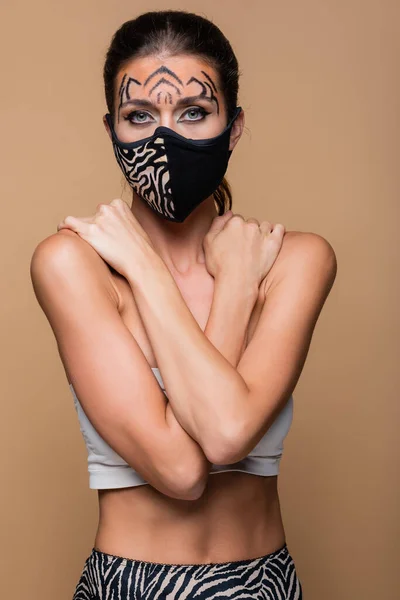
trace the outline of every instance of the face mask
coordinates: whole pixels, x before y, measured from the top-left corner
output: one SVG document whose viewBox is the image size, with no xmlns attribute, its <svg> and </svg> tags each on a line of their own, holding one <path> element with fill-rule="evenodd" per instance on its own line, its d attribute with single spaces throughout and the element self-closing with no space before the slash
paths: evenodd
<svg viewBox="0 0 400 600">
<path fill-rule="evenodd" d="M 135 142 L 127 143 L 120 141 L 115 133 L 110 114 L 105 115 L 112 134 L 113 149 L 118 163 L 131 187 L 157 214 L 170 221 L 183 222 L 196 207 L 216 190 L 222 181 L 227 169 L 229 159 L 232 151 L 229 150 L 230 134 L 233 123 L 241 111 L 241 107 L 237 107 L 234 116 L 223 131 L 214 138 L 194 140 L 185 137 L 164 126 L 157 127 L 153 135 Z"/>
</svg>

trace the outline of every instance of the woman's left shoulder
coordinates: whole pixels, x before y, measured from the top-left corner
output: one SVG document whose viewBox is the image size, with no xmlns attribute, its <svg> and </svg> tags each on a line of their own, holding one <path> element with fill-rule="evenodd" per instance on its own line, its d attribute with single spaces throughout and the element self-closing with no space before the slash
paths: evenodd
<svg viewBox="0 0 400 600">
<path fill-rule="evenodd" d="M 283 237 L 281 252 L 282 256 L 289 257 L 289 256 L 298 257 L 299 253 L 307 255 L 311 251 L 315 256 L 315 254 L 334 257 L 335 255 L 334 249 L 328 240 L 319 234 L 313 232 L 293 231 L 286 231 Z"/>
<path fill-rule="evenodd" d="M 269 289 L 274 281 L 275 283 L 290 274 L 297 273 L 304 273 L 311 270 L 317 277 L 319 273 L 327 274 L 330 279 L 335 279 L 337 268 L 336 254 L 332 246 L 328 240 L 322 236 L 314 232 L 292 231 L 286 231 L 283 237 L 281 249 L 269 274 Z"/>
</svg>

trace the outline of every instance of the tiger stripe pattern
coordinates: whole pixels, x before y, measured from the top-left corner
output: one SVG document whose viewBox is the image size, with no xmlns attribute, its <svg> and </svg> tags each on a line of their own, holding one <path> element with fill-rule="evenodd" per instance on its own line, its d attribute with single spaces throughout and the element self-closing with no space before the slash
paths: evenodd
<svg viewBox="0 0 400 600">
<path fill-rule="evenodd" d="M 224 599 L 247 600 L 302 600 L 302 587 L 297 575 L 294 561 L 285 544 L 281 549 L 259 558 L 223 563 L 193 564 L 163 564 L 125 558 L 104 553 L 94 548 L 86 561 L 72 600 L 217 600 Z"/>
<path fill-rule="evenodd" d="M 113 146 L 116 158 L 125 176 L 129 183 L 138 195 L 144 199 L 147 203 L 166 216 L 173 217 L 175 208 L 170 185 L 170 175 L 164 139 L 158 136 L 157 138 L 135 148 L 121 148 L 114 143 Z"/>
</svg>

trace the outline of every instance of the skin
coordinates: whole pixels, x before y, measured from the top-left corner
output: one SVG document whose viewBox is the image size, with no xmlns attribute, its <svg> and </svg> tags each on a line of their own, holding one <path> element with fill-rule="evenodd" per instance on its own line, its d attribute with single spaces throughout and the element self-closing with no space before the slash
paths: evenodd
<svg viewBox="0 0 400 600">
<path fill-rule="evenodd" d="M 240 472 L 229 472 L 210 475 L 203 494 L 196 500 L 180 500 L 164 495 L 149 485 L 113 490 L 99 490 L 100 519 L 95 544 L 96 549 L 112 554 L 156 562 L 173 563 L 195 563 L 222 562 L 263 556 L 282 547 L 285 540 L 277 487 L 277 476 L 262 477 Z M 216 71 L 202 61 L 190 56 L 153 56 L 130 61 L 118 74 L 115 87 L 115 130 L 120 140 L 128 142 L 151 136 L 156 128 L 163 125 L 191 139 L 205 139 L 219 134 L 227 124 L 227 114 Z M 203 240 L 217 214 L 212 196 L 202 202 L 182 224 L 166 221 L 157 215 L 133 192 L 132 212 L 151 240 L 154 247 L 169 269 L 195 319 L 204 332 L 213 299 L 214 279 L 206 269 Z M 138 312 L 131 289 L 124 278 L 115 272 L 113 278 L 120 297 L 121 317 L 137 341 L 151 366 L 156 366 L 156 360 Z M 261 293 L 249 321 L 247 345 L 254 334 L 264 297 Z M 243 110 L 234 123 L 231 134 L 230 150 L 236 146 L 244 127 Z M 178 105 L 184 97 L 201 96 L 184 106 Z M 202 119 L 201 108 L 210 113 Z M 105 127 L 111 137 L 107 122 L 104 118 Z"/>
<path fill-rule="evenodd" d="M 218 221 L 212 197 L 206 200 L 181 225 L 163 220 L 134 194 L 131 210 L 121 199 L 99 207 L 95 217 L 80 219 L 68 216 L 58 233 L 75 237 L 78 232 L 96 251 L 89 260 L 88 247 L 68 246 L 74 256 L 80 255 L 75 271 L 65 262 L 66 240 L 47 240 L 33 258 L 32 273 L 40 302 L 58 334 L 67 369 L 85 379 L 85 353 L 73 352 L 75 342 L 65 317 L 69 310 L 54 281 L 65 287 L 67 296 L 76 302 L 76 287 L 69 289 L 72 277 L 80 276 L 83 288 L 89 280 L 96 293 L 96 314 L 107 315 L 110 339 L 118 331 L 109 360 L 121 377 L 120 411 L 133 413 L 131 387 L 146 371 L 154 385 L 148 366 L 161 368 L 169 396 L 148 394 L 140 410 L 153 415 L 151 423 L 161 422 L 158 431 L 147 427 L 145 441 L 140 421 L 120 423 L 121 414 L 99 418 L 98 410 L 109 410 L 111 391 L 117 382 L 103 373 L 101 385 L 95 377 L 87 394 L 89 417 L 135 465 L 142 450 L 140 467 L 155 485 L 99 491 L 100 519 L 94 546 L 105 553 L 163 563 L 201 563 L 235 561 L 263 556 L 281 548 L 285 541 L 277 488 L 277 477 L 230 472 L 209 475 L 210 463 L 229 464 L 246 456 L 268 429 L 294 389 L 306 359 L 314 327 L 336 275 L 336 259 L 331 245 L 318 234 L 280 231 L 274 241 L 278 226 L 265 238 L 257 219 L 244 220 L 241 215 L 228 218 L 223 229 L 214 238 L 208 234 L 220 228 L 225 216 Z M 227 124 L 226 110 L 216 73 L 196 58 L 161 56 L 131 62 L 118 74 L 115 95 L 117 136 L 128 142 L 149 137 L 162 124 L 189 138 L 207 138 L 219 134 Z M 93 305 L 78 297 L 82 322 L 77 325 L 85 339 Z M 230 142 L 232 150 L 243 132 L 243 112 L 233 127 Z M 95 411 L 96 385 L 109 387 L 108 396 Z M 265 245 L 275 251 L 273 266 L 265 267 L 272 257 L 260 249 Z M 58 255 L 68 273 L 66 280 L 55 263 Z M 132 368 L 121 368 L 128 351 L 132 355 Z M 185 105 L 181 104 L 187 94 L 197 94 Z M 194 375 L 190 379 L 182 368 L 184 363 Z M 101 266 L 102 283 L 93 273 Z M 144 444 L 153 433 L 151 450 Z M 202 117 L 205 102 L 210 115 Z M 102 335 L 103 328 L 89 333 Z"/>
</svg>

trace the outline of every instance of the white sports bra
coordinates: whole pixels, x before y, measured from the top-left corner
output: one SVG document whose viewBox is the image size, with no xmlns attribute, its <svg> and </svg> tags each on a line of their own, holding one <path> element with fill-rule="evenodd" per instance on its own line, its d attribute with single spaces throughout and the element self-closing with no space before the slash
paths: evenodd
<svg viewBox="0 0 400 600">
<path fill-rule="evenodd" d="M 88 457 L 89 485 L 91 489 L 112 489 L 124 487 L 133 487 L 148 484 L 122 457 L 115 452 L 97 432 L 86 415 L 77 397 L 73 385 L 69 384 L 73 396 L 82 434 L 87 447 Z M 228 471 L 239 471 L 262 476 L 272 476 L 279 473 L 279 466 L 283 450 L 283 440 L 287 435 L 293 419 L 293 395 L 288 401 L 263 437 L 251 452 L 241 461 L 227 465 L 212 465 L 210 474 Z M 158 368 L 151 368 L 161 388 L 165 392 L 162 377 Z"/>
</svg>

